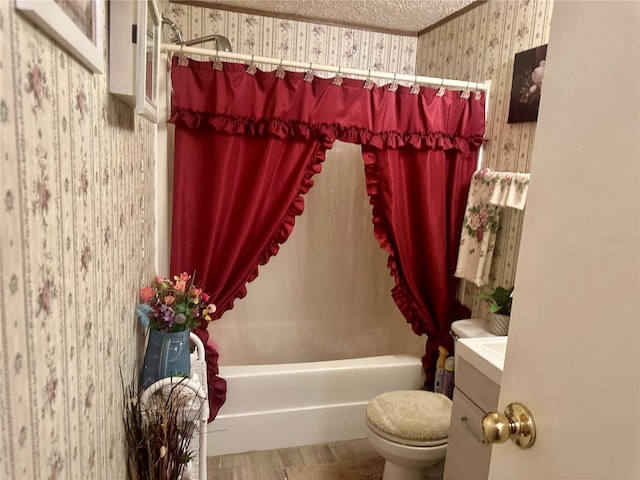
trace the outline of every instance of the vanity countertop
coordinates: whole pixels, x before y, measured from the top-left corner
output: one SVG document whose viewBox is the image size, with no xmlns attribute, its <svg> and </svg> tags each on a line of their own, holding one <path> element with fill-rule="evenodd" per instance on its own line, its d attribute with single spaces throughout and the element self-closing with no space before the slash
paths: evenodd
<svg viewBox="0 0 640 480">
<path fill-rule="evenodd" d="M 456 357 L 464 359 L 498 385 L 500 385 L 504 363 L 507 341 L 507 336 L 499 337 L 462 338 L 457 341 L 456 348 Z"/>
</svg>

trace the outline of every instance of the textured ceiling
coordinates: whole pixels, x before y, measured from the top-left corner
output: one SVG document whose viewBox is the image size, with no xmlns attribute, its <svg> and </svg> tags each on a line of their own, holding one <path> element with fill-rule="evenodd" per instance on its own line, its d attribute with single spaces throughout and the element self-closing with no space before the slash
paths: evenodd
<svg viewBox="0 0 640 480">
<path fill-rule="evenodd" d="M 421 31 L 474 2 L 474 0 L 199 0 L 197 4 L 205 4 L 221 8 L 258 14 L 357 27 L 374 30 L 401 32 L 408 34 L 416 34 Z"/>
</svg>

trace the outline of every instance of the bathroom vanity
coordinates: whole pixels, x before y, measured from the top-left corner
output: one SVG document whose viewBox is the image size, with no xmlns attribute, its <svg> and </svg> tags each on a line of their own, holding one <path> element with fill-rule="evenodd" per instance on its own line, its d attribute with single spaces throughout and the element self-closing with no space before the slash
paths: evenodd
<svg viewBox="0 0 640 480">
<path fill-rule="evenodd" d="M 463 480 L 467 479 L 480 480 L 488 478 L 492 445 L 484 439 L 481 427 L 481 422 L 485 412 L 498 411 L 498 401 L 507 337 L 477 338 L 461 339 L 456 342 L 455 386 L 444 473 L 444 480 Z"/>
</svg>

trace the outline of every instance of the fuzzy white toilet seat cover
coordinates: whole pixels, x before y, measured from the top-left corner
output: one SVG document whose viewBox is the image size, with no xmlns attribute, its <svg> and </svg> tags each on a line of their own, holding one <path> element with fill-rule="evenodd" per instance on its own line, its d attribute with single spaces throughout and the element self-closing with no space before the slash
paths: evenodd
<svg viewBox="0 0 640 480">
<path fill-rule="evenodd" d="M 368 422 L 375 432 L 392 441 L 418 446 L 434 446 L 443 444 L 447 442 L 451 414 L 452 402 L 447 396 L 438 393 L 417 390 L 413 391 L 394 391 L 383 393 L 369 402 L 366 412 Z"/>
</svg>

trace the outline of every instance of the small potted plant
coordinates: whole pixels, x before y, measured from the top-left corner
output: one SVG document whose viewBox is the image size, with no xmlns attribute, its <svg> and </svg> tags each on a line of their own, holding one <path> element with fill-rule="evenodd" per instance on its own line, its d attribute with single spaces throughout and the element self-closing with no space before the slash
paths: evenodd
<svg viewBox="0 0 640 480">
<path fill-rule="evenodd" d="M 478 298 L 488 301 L 491 314 L 489 320 L 489 329 L 492 334 L 502 336 L 507 335 L 508 331 L 514 287 L 509 288 L 497 287 L 489 293 L 478 294 Z"/>
</svg>

